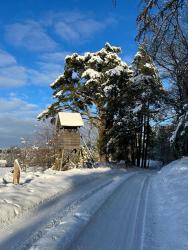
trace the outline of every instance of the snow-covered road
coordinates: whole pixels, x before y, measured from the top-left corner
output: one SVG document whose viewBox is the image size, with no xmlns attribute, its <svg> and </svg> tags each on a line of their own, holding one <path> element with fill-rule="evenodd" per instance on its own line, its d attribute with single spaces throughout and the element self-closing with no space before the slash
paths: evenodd
<svg viewBox="0 0 188 250">
<path fill-rule="evenodd" d="M 109 174 L 105 174 L 94 180 L 83 184 L 76 187 L 76 189 L 43 204 L 36 210 L 23 218 L 20 219 L 20 226 L 17 220 L 16 224 L 8 228 L 8 233 L 4 234 L 0 237 L 0 249 L 8 250 L 15 249 L 66 249 L 70 247 L 70 249 L 123 249 L 123 245 L 128 249 L 137 249 L 142 243 L 142 237 L 145 213 L 145 207 L 149 183 L 149 178 L 152 174 L 146 171 L 135 171 L 128 173 L 120 171 L 116 171 Z M 94 237 L 95 241 L 92 240 Z"/>
<path fill-rule="evenodd" d="M 82 183 L 71 190 L 41 205 L 33 211 L 31 211 L 11 225 L 2 232 L 0 238 L 0 249 L 8 250 L 15 249 L 28 249 L 35 246 L 35 249 L 53 249 L 55 243 L 53 238 L 57 238 L 57 231 L 61 225 L 66 225 L 66 229 L 60 229 L 62 239 L 64 235 L 67 239 L 66 245 L 70 244 L 71 237 L 76 234 L 85 223 L 81 222 L 87 222 L 87 220 L 82 219 L 82 215 L 90 218 L 92 215 L 115 189 L 119 184 L 134 173 L 127 174 L 120 170 L 108 173 L 105 173 L 92 180 Z M 48 245 L 53 244 L 52 248 Z M 69 233 L 69 230 L 75 231 Z M 63 234 L 64 230 L 67 233 Z"/>
<path fill-rule="evenodd" d="M 145 219 L 147 196 L 149 185 L 149 179 L 150 174 L 146 173 L 139 173 L 132 176 L 116 189 L 116 190 L 92 218 L 90 222 L 84 229 L 79 236 L 73 243 L 70 248 L 70 250 L 82 249 L 93 250 L 108 250 L 112 249 L 120 250 L 124 249 L 129 250 L 136 250 L 143 249 L 143 239 Z M 61 249 L 61 241 L 58 248 Z"/>
<path fill-rule="evenodd" d="M 187 197 L 188 183 L 188 157 L 172 163 L 159 172 L 150 170 L 138 170 L 129 171 L 115 170 L 102 173 L 98 176 L 81 183 L 65 193 L 45 202 L 33 210 L 27 213 L 1 233 L 0 238 L 0 249 L 7 250 L 15 249 L 46 250 L 62 250 L 66 249 L 73 250 L 178 250 L 188 250 L 188 226 L 187 222 L 188 214 L 188 201 Z"/>
</svg>

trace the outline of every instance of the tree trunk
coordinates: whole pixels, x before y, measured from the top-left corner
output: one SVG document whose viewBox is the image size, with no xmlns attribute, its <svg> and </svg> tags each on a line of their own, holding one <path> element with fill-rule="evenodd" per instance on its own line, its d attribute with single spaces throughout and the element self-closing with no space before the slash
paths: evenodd
<svg viewBox="0 0 188 250">
<path fill-rule="evenodd" d="M 145 147 L 146 133 L 146 118 L 144 114 L 143 121 L 143 131 L 142 146 L 142 156 L 141 167 L 143 168 L 144 167 L 144 163 L 145 151 Z"/>
<path fill-rule="evenodd" d="M 135 140 L 136 142 L 136 138 L 135 136 L 132 138 L 131 149 L 132 156 L 131 157 L 132 159 L 131 160 L 133 161 L 131 162 L 134 167 L 135 163 L 135 148 L 136 144 Z"/>
<path fill-rule="evenodd" d="M 101 162 L 106 162 L 108 159 L 106 151 L 106 139 L 105 141 L 106 133 L 105 135 L 106 131 L 105 127 L 107 125 L 104 123 L 106 123 L 104 118 L 102 117 L 101 117 L 98 128 L 99 135 L 98 144 L 99 160 Z"/>
<path fill-rule="evenodd" d="M 147 116 L 146 127 L 146 134 L 145 145 L 144 160 L 144 168 L 148 167 L 147 166 L 147 162 L 148 152 L 149 136 L 149 115 Z"/>
<path fill-rule="evenodd" d="M 142 150 L 142 134 L 143 130 L 142 132 L 143 128 L 143 117 L 142 114 L 139 118 L 139 128 L 138 133 L 138 137 L 137 141 L 138 139 L 137 152 L 137 166 L 140 167 L 141 152 Z"/>
</svg>

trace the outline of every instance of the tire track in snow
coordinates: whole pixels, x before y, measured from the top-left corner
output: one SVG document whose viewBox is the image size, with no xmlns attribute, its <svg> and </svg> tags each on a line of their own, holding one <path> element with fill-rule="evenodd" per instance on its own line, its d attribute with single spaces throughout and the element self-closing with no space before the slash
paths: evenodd
<svg viewBox="0 0 188 250">
<path fill-rule="evenodd" d="M 52 230 L 50 230 L 34 244 L 32 245 L 31 250 L 38 249 L 67 249 L 78 235 L 81 230 L 87 225 L 92 217 L 105 202 L 113 193 L 117 188 L 119 188 L 125 180 L 130 179 L 132 175 L 136 175 L 133 172 L 132 174 L 128 174 L 122 177 L 116 177 L 110 182 L 107 185 L 103 185 L 102 189 L 98 188 L 92 195 L 87 197 L 87 199 L 83 199 L 82 203 L 67 214 L 67 216 L 63 217 L 61 222 Z"/>
<path fill-rule="evenodd" d="M 27 221 L 21 225 L 18 229 L 15 226 L 7 237 L 1 238 L 0 249 L 9 250 L 14 249 L 26 249 L 29 247 L 45 235 L 45 233 L 51 230 L 60 224 L 63 217 L 70 213 L 80 204 L 86 200 L 97 192 L 102 188 L 108 185 L 112 182 L 113 177 L 118 176 L 127 176 L 130 174 L 117 172 L 109 175 L 104 175 L 99 178 L 75 187 L 76 188 L 67 193 L 53 199 L 48 202 L 41 205 L 38 210 L 34 210 L 28 218 L 26 214 L 26 216 L 20 220 L 21 224 L 23 219 Z M 16 222 L 16 226 L 19 224 Z M 14 231 L 17 229 L 17 231 L 15 233 Z"/>
<path fill-rule="evenodd" d="M 148 201 L 149 188 L 151 179 L 148 175 L 144 181 L 140 194 L 140 199 L 138 205 L 136 216 L 135 231 L 134 233 L 135 237 L 133 242 L 132 243 L 131 249 L 139 250 L 143 250 L 144 248 L 145 229 L 146 217 Z"/>
<path fill-rule="evenodd" d="M 149 182 L 150 174 L 144 173 L 136 174 L 122 184 L 104 204 L 95 215 L 94 215 L 89 223 L 80 234 L 76 240 L 72 244 L 69 250 L 74 250 L 78 249 L 85 250 L 120 250 L 124 249 L 129 250 L 138 250 L 143 248 L 144 232 L 145 218 L 147 198 L 147 194 L 149 189 Z M 59 248 L 53 248 L 56 249 L 61 249 L 61 246 L 59 244 Z"/>
</svg>

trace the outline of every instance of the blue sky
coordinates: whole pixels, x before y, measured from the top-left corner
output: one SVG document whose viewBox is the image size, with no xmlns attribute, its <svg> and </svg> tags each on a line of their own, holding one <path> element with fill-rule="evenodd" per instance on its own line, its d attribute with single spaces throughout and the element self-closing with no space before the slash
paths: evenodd
<svg viewBox="0 0 188 250">
<path fill-rule="evenodd" d="M 122 47 L 122 58 L 129 63 L 136 52 L 137 46 L 134 40 L 136 33 L 136 19 L 139 9 L 139 1 L 125 0 L 118 0 L 117 8 L 113 8 L 111 0 L 69 0 L 65 1 L 59 0 L 7 0 L 1 2 L 0 13 L 0 30 L 1 34 L 0 39 L 0 147 L 6 147 L 12 145 L 20 144 L 20 137 L 27 137 L 35 131 L 36 120 L 36 116 L 52 102 L 51 91 L 49 85 L 55 79 L 63 72 L 63 60 L 66 55 L 75 52 L 82 53 L 88 51 L 96 51 L 103 47 L 106 41 L 114 45 Z"/>
</svg>

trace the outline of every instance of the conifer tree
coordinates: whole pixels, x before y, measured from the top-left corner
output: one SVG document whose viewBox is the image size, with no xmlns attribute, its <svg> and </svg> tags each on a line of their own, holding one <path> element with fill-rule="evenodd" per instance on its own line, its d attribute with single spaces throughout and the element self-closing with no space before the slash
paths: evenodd
<svg viewBox="0 0 188 250">
<path fill-rule="evenodd" d="M 135 98 L 135 101 L 133 111 L 134 114 L 137 119 L 136 141 L 135 146 L 136 144 L 136 151 L 137 165 L 139 166 L 146 167 L 146 162 L 148 154 L 148 147 L 150 144 L 150 136 L 152 132 L 151 127 L 151 122 L 155 122 L 161 117 L 162 113 L 162 103 L 164 102 L 165 92 L 163 88 L 162 84 L 160 80 L 159 74 L 150 56 L 148 55 L 143 46 L 140 46 L 138 53 L 136 54 L 133 62 L 131 66 L 132 70 L 133 70 L 132 87 Z"/>
<path fill-rule="evenodd" d="M 109 114 L 108 117 L 111 117 L 111 126 L 108 131 L 107 150 L 112 157 L 113 160 L 124 160 L 132 165 L 138 164 L 136 166 L 146 167 L 148 152 L 148 147 L 151 143 L 153 134 L 150 123 L 158 120 L 161 115 L 161 109 L 165 94 L 159 76 L 158 72 L 152 60 L 145 51 L 143 46 L 141 46 L 138 51 L 130 68 L 131 77 L 127 84 L 120 87 L 121 91 L 116 98 L 116 105 L 111 105 L 108 109 Z"/>
<path fill-rule="evenodd" d="M 146 167 L 146 162 L 148 154 L 148 146 L 150 145 L 152 137 L 151 122 L 159 119 L 159 112 L 161 116 L 161 107 L 165 94 L 159 76 L 158 72 L 152 60 L 148 55 L 142 46 L 141 46 L 133 61 L 133 62 L 130 68 L 133 75 L 128 84 L 123 86 L 120 95 L 116 100 L 117 104 L 113 114 L 113 125 L 109 133 L 108 149 L 115 159 L 123 159 L 132 165 L 136 164 L 139 166 Z"/>
</svg>

